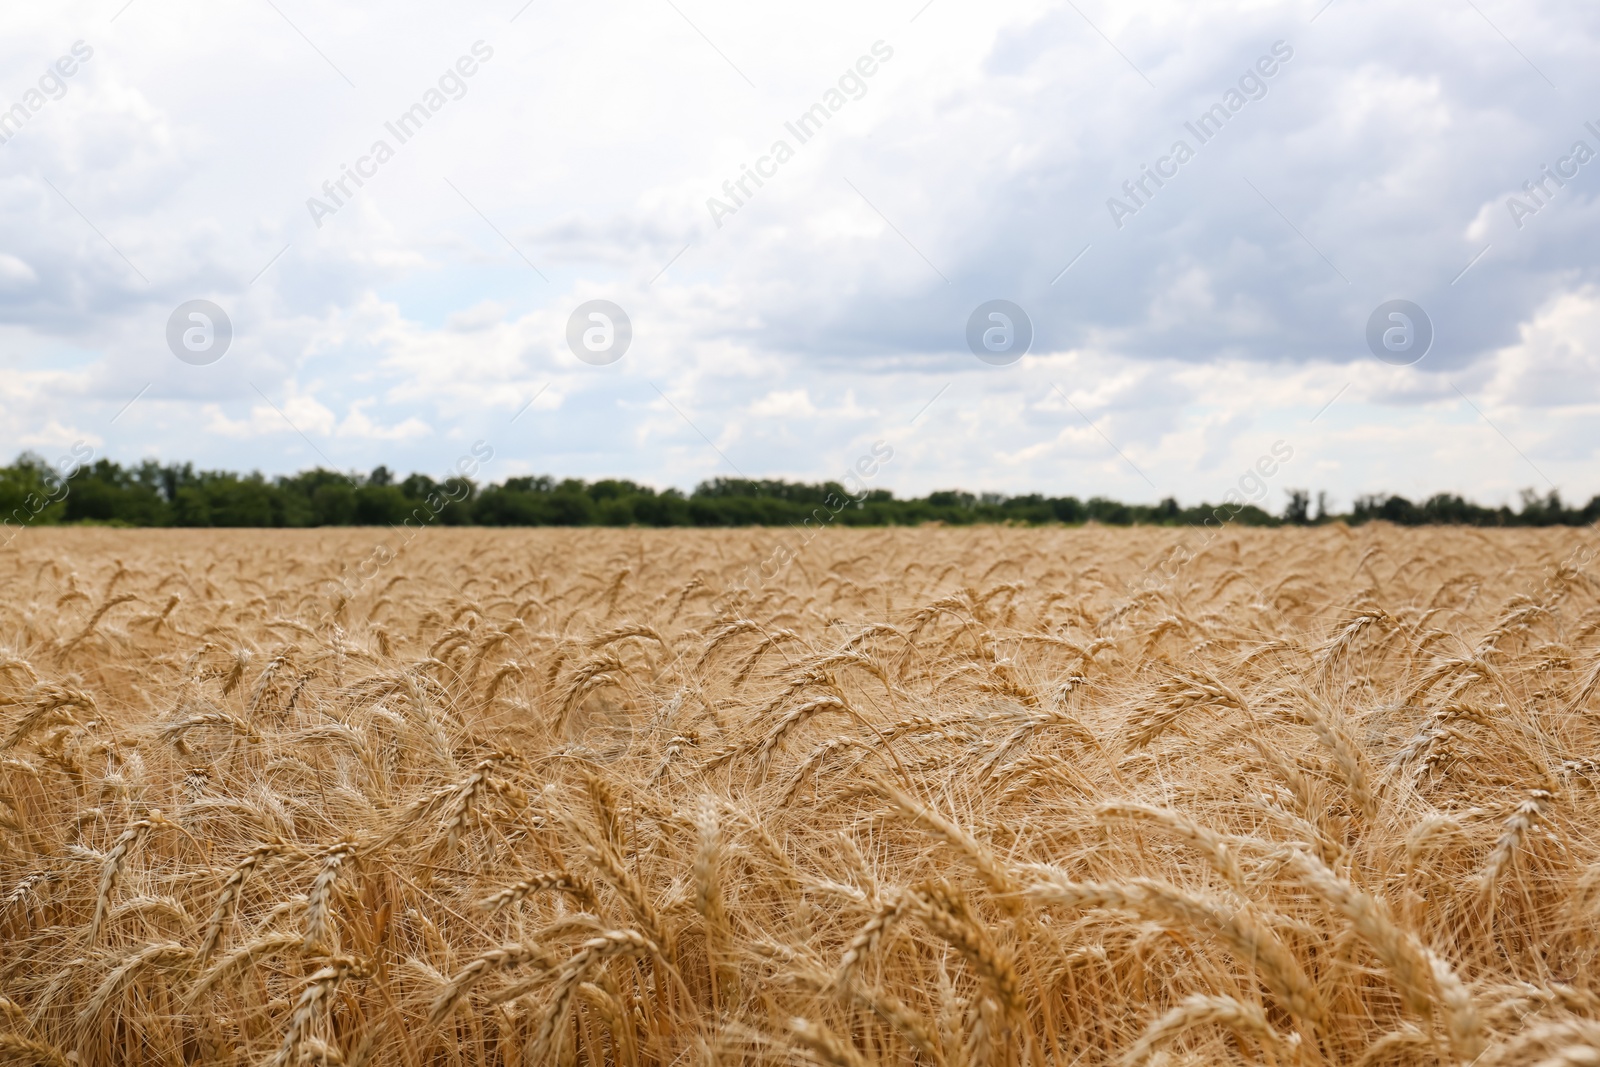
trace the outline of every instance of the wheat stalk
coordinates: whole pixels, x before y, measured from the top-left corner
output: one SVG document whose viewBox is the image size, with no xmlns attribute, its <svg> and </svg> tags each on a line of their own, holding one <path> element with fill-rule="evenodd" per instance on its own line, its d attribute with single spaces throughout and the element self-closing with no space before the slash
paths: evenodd
<svg viewBox="0 0 1600 1067">
<path fill-rule="evenodd" d="M 239 947 L 215 963 L 200 976 L 185 998 L 187 1003 L 195 1004 L 221 981 L 241 969 L 269 956 L 294 951 L 299 952 L 304 950 L 304 940 L 302 936 L 294 933 L 275 933 L 266 935 Z M 197 958 L 204 959 L 204 953 L 197 953 Z"/>
<path fill-rule="evenodd" d="M 203 961 L 211 955 L 219 941 L 225 926 L 236 907 L 246 882 L 255 871 L 270 860 L 285 858 L 304 859 L 305 853 L 295 847 L 282 842 L 275 842 L 253 848 L 230 872 L 220 891 L 198 952 L 199 958 Z"/>
<path fill-rule="evenodd" d="M 54 1046 L 13 1033 L 0 1033 L 0 1062 L 19 1065 L 19 1067 L 68 1067 L 72 1063 Z"/>
<path fill-rule="evenodd" d="M 333 890 L 343 864 L 357 853 L 357 845 L 352 840 L 336 844 L 325 851 L 307 898 L 306 911 L 306 927 L 304 943 L 307 950 L 327 951 L 328 947 L 337 948 L 337 942 L 331 921 L 331 907 Z"/>
<path fill-rule="evenodd" d="M 553 962 L 548 951 L 536 943 L 503 945 L 480 955 L 452 977 L 430 1007 L 428 1022 L 431 1026 L 437 1026 L 453 1012 L 479 982 L 492 973 L 519 967 L 528 963 L 535 963 L 545 970 L 553 969 Z"/>
<path fill-rule="evenodd" d="M 189 962 L 194 956 L 194 951 L 174 942 L 149 945 L 132 954 L 109 973 L 97 987 L 78 1014 L 78 1043 L 80 1047 L 86 1043 L 91 1032 L 100 1025 L 109 1003 L 134 977 L 147 968 L 172 968 Z"/>
<path fill-rule="evenodd" d="M 854 1048 L 821 1024 L 801 1017 L 795 1017 L 790 1021 L 789 1032 L 793 1045 L 802 1050 L 818 1063 L 831 1067 L 868 1067 L 869 1061 Z"/>
<path fill-rule="evenodd" d="M 1136 1067 L 1147 1062 L 1159 1049 L 1187 1031 L 1203 1026 L 1223 1026 L 1242 1037 L 1253 1039 L 1269 1051 L 1276 1053 L 1285 1048 L 1285 1041 L 1270 1025 L 1260 1007 L 1242 1002 L 1230 996 L 1193 994 L 1153 1022 L 1120 1060 L 1127 1067 Z"/>
<path fill-rule="evenodd" d="M 531 1062 L 543 1062 L 555 1056 L 558 1029 L 565 1021 L 570 1003 L 578 988 L 593 968 L 609 959 L 620 957 L 660 957 L 661 951 L 654 942 L 634 930 L 611 930 L 584 942 L 579 951 L 561 965 L 554 979 L 552 997 L 528 1054 Z"/>
<path fill-rule="evenodd" d="M 324 1012 L 333 993 L 347 980 L 367 977 L 370 972 L 364 963 L 349 957 L 335 957 L 330 963 L 312 975 L 306 987 L 294 1005 L 282 1044 L 271 1061 L 272 1067 L 284 1067 L 291 1063 L 298 1063 L 303 1049 L 315 1037 L 309 1032 Z"/>
<path fill-rule="evenodd" d="M 112 895 L 123 873 L 131 854 L 136 850 L 155 827 L 169 824 L 159 810 L 152 810 L 146 818 L 136 821 L 117 838 L 105 859 L 97 888 L 95 910 L 86 934 L 86 941 L 92 944 L 98 939 L 109 911 Z"/>
<path fill-rule="evenodd" d="M 1327 1028 L 1328 1009 L 1298 962 L 1268 927 L 1256 921 L 1244 907 L 1232 905 L 1179 890 L 1146 878 L 1118 884 L 1075 883 L 1059 872 L 1046 868 L 1037 870 L 1045 879 L 1026 888 L 1027 896 L 1036 902 L 1078 908 L 1102 908 L 1125 911 L 1153 921 L 1188 927 L 1215 935 L 1231 947 L 1241 960 L 1249 961 L 1288 1011 L 1318 1028 Z"/>
</svg>

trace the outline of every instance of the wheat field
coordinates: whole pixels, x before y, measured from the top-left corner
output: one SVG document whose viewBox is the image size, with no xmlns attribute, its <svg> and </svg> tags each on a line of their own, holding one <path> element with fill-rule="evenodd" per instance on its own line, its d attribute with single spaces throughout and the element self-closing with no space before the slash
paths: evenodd
<svg viewBox="0 0 1600 1067">
<path fill-rule="evenodd" d="M 793 531 L 426 530 L 391 559 L 382 532 L 25 530 L 0 558 L 0 1064 L 677 1065 L 783 1063 L 1030 1067 L 1047 1064 L 1600 1064 L 1600 710 L 1600 570 L 1592 531 L 1333 527 L 1216 534 L 1153 528 L 824 530 L 801 548 Z"/>
</svg>

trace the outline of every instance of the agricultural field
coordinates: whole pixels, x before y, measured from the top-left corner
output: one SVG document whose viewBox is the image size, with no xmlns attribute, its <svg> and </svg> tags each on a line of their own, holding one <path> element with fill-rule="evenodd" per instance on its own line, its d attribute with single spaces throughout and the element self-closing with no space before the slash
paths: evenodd
<svg viewBox="0 0 1600 1067">
<path fill-rule="evenodd" d="M 394 555 L 382 530 L 230 531 L 25 530 L 0 555 L 0 1063 L 104 1065 L 922 1064 L 938 1067 L 1133 1064 L 1600 1065 L 1600 543 L 1592 531 L 1339 526 L 1273 530 L 933 528 L 822 531 L 801 548 L 795 531 L 427 529 Z"/>
</svg>

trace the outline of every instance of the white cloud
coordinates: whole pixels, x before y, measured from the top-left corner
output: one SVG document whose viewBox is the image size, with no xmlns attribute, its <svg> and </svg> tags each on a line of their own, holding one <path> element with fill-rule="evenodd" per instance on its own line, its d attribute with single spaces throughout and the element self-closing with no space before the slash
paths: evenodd
<svg viewBox="0 0 1600 1067">
<path fill-rule="evenodd" d="M 749 407 L 749 414 L 759 417 L 810 417 L 818 414 L 818 410 L 811 400 L 807 389 L 802 388 L 788 391 L 773 391 L 760 398 Z"/>
<path fill-rule="evenodd" d="M 1521 341 L 1498 352 L 1489 391 L 1499 403 L 1539 409 L 1593 407 L 1600 402 L 1600 286 L 1586 285 L 1576 290 L 1557 294 L 1520 327 Z"/>
<path fill-rule="evenodd" d="M 282 434 L 310 434 L 325 436 L 334 430 L 336 419 L 335 413 L 312 396 L 291 396 L 278 406 L 268 402 L 251 405 L 247 418 L 235 419 L 228 417 L 219 405 L 204 405 L 208 420 L 205 428 L 207 432 L 238 440 L 246 440 Z"/>
<path fill-rule="evenodd" d="M 16 256 L 0 252 L 0 287 L 17 288 L 34 284 L 38 281 L 37 272 L 28 264 Z"/>
<path fill-rule="evenodd" d="M 75 426 L 66 425 L 52 418 L 48 423 L 34 431 L 21 435 L 18 442 L 23 448 L 45 451 L 53 458 L 55 450 L 68 451 L 76 444 L 84 443 L 97 448 L 105 442 L 102 436 Z"/>
<path fill-rule="evenodd" d="M 410 417 L 394 426 L 382 426 L 372 420 L 363 409 L 374 402 L 369 399 L 352 404 L 348 414 L 335 431 L 337 436 L 378 441 L 397 441 L 431 434 L 431 428 L 419 419 Z"/>
</svg>

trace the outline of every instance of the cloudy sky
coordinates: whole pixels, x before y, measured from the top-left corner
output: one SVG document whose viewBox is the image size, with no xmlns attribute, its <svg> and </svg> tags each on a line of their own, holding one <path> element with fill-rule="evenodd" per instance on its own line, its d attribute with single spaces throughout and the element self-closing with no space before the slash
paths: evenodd
<svg viewBox="0 0 1600 1067">
<path fill-rule="evenodd" d="M 456 5 L 292 0 L 63 0 L 0 12 L 0 384 L 0 451 L 62 455 L 78 441 L 125 463 L 148 457 L 278 474 L 315 465 L 444 472 L 479 439 L 496 449 L 484 475 L 620 476 L 687 488 L 711 476 L 837 478 L 879 440 L 894 450 L 877 483 L 907 494 L 942 488 L 1215 501 L 1280 440 L 1294 455 L 1272 479 L 1271 507 L 1288 487 L 1327 491 L 1342 506 L 1356 493 L 1456 491 L 1488 503 L 1558 486 L 1570 500 L 1600 492 L 1600 269 L 1600 7 L 1581 0 L 1201 0 L 911 0 L 748 4 L 713 0 L 470 0 Z M 1033 330 L 1028 354 L 997 367 L 969 350 L 968 319 L 995 298 L 1019 305 Z M 622 307 L 633 332 L 623 357 L 604 366 L 578 359 L 567 337 L 575 310 L 594 299 Z M 1413 301 L 1432 346 L 1381 362 L 1368 347 L 1368 320 L 1390 300 Z M 221 359 L 176 358 L 190 300 L 222 308 L 233 336 Z"/>
</svg>

